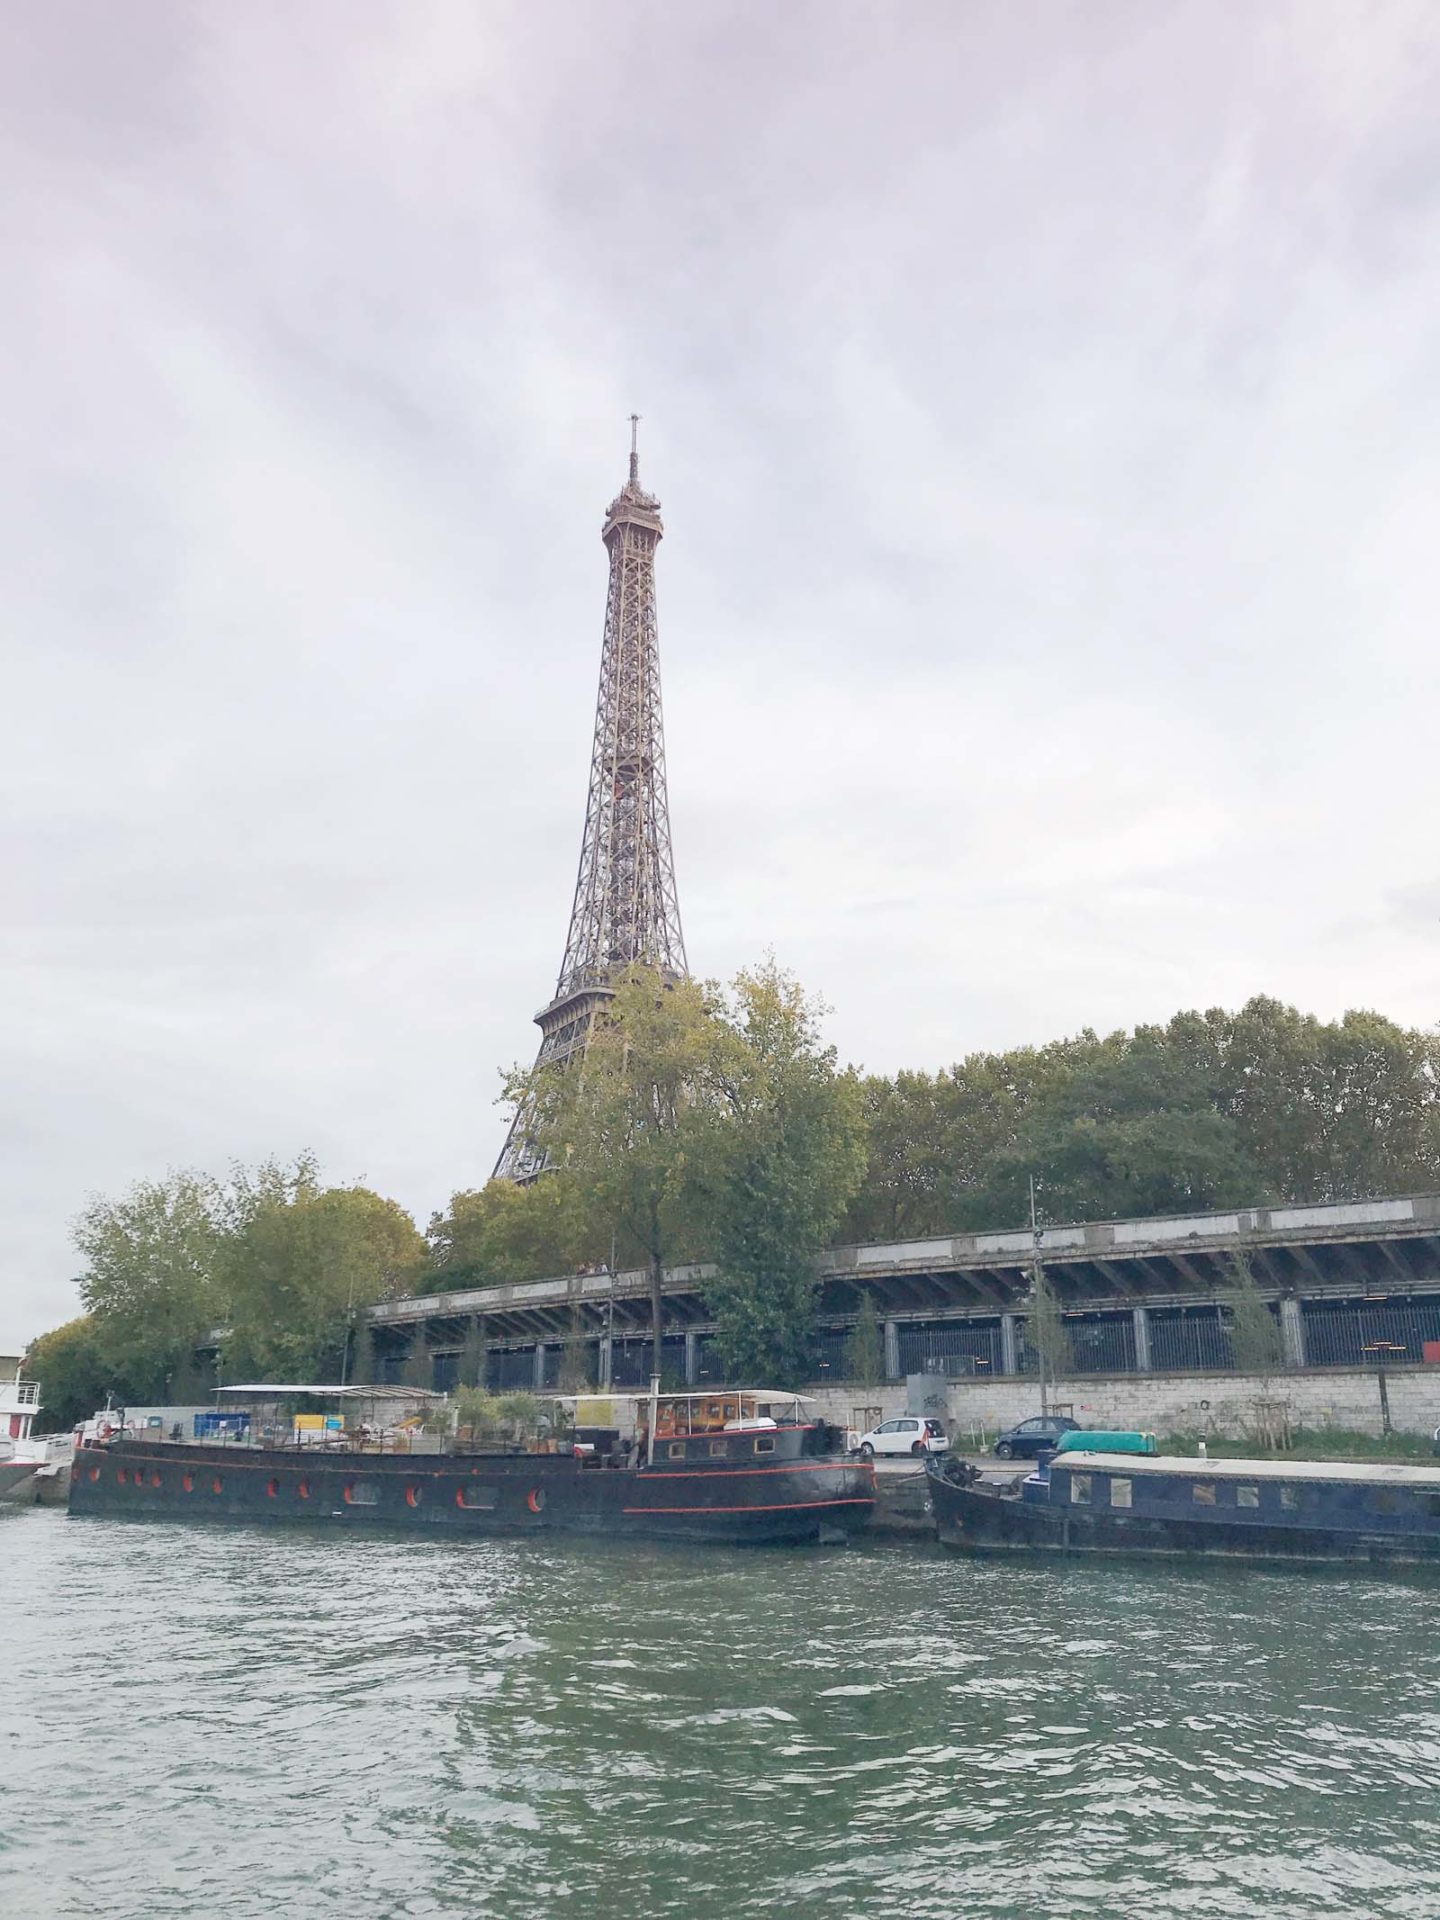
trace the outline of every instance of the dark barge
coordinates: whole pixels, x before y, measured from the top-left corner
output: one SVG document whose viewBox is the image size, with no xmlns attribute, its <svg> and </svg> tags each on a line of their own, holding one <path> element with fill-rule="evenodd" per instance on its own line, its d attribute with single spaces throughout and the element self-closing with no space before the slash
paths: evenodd
<svg viewBox="0 0 1440 1920">
<path fill-rule="evenodd" d="M 1013 1492 L 982 1485 L 971 1467 L 945 1460 L 927 1462 L 931 1507 L 939 1540 L 947 1546 L 979 1552 L 1038 1552 L 1061 1555 L 1219 1556 L 1261 1561 L 1406 1565 L 1440 1561 L 1440 1467 L 1171 1457 L 1073 1451 L 1058 1455 Z"/>
<path fill-rule="evenodd" d="M 69 1508 L 75 1515 L 124 1515 L 206 1522 L 316 1523 L 350 1530 L 375 1525 L 475 1536 L 565 1531 L 741 1544 L 797 1543 L 844 1537 L 867 1524 L 875 1503 L 874 1470 L 843 1455 L 843 1434 L 822 1421 L 806 1419 L 792 1397 L 733 1394 L 657 1398 L 654 1442 L 646 1429 L 628 1446 L 607 1433 L 591 1444 L 572 1438 L 533 1452 L 516 1448 L 405 1452 L 358 1444 L 263 1445 L 141 1438 L 125 1431 L 76 1453 Z"/>
</svg>

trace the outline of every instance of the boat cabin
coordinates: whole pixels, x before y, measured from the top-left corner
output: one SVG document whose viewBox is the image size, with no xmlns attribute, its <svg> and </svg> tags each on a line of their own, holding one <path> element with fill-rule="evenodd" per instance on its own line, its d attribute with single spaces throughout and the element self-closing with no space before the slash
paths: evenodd
<svg viewBox="0 0 1440 1920">
<path fill-rule="evenodd" d="M 1159 1520 L 1219 1523 L 1229 1527 L 1312 1529 L 1372 1535 L 1422 1534 L 1440 1539 L 1440 1466 L 1218 1459 L 1077 1452 L 1060 1455 L 1025 1481 L 1020 1494 L 1026 1502 L 1075 1511 Z"/>
</svg>

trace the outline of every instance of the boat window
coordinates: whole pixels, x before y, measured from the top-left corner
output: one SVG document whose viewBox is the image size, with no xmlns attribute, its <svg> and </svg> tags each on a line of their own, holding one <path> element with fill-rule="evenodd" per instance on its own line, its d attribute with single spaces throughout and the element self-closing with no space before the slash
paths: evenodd
<svg viewBox="0 0 1440 1920">
<path fill-rule="evenodd" d="M 755 1454 L 768 1453 L 775 1451 L 775 1442 L 772 1436 L 764 1438 L 757 1438 L 754 1443 L 754 1450 Z"/>
<path fill-rule="evenodd" d="M 1236 1488 L 1236 1504 L 1238 1508 L 1258 1509 L 1260 1503 L 1258 1485 L 1238 1484 Z"/>
<path fill-rule="evenodd" d="M 712 1457 L 725 1457 L 728 1453 L 728 1443 L 723 1440 L 712 1440 L 709 1444 L 709 1452 Z"/>
<path fill-rule="evenodd" d="M 1384 1514 L 1396 1514 L 1399 1510 L 1398 1494 L 1392 1489 L 1375 1489 L 1372 1496 L 1372 1504 L 1375 1511 Z"/>
<path fill-rule="evenodd" d="M 363 1506 L 371 1506 L 379 1504 L 380 1490 L 378 1483 L 361 1481 L 347 1483 L 344 1489 L 344 1498 L 347 1504 Z"/>
<path fill-rule="evenodd" d="M 1131 1479 L 1112 1477 L 1110 1484 L 1110 1503 L 1112 1507 L 1129 1508 L 1133 1505 L 1133 1483 Z"/>
<path fill-rule="evenodd" d="M 1300 1504 L 1299 1487 L 1291 1486 L 1281 1486 L 1279 1503 L 1281 1508 L 1287 1510 L 1297 1510 Z"/>
<path fill-rule="evenodd" d="M 1433 1518 L 1440 1517 L 1440 1495 L 1428 1495 L 1427 1508 L 1429 1515 Z"/>
<path fill-rule="evenodd" d="M 685 1442 L 670 1442 L 668 1449 L 668 1456 L 673 1459 L 684 1459 L 686 1452 Z"/>
<path fill-rule="evenodd" d="M 1216 1505 L 1216 1488 L 1214 1483 L 1196 1482 L 1191 1485 L 1194 1503 L 1212 1506 Z"/>
<path fill-rule="evenodd" d="M 483 1509 L 494 1509 L 498 1503 L 498 1491 L 497 1487 L 473 1483 L 462 1483 L 456 1491 L 456 1504 L 462 1508 Z"/>
<path fill-rule="evenodd" d="M 1071 1473 L 1071 1500 L 1073 1504 L 1090 1504 L 1092 1497 L 1092 1476 L 1088 1474 Z"/>
</svg>

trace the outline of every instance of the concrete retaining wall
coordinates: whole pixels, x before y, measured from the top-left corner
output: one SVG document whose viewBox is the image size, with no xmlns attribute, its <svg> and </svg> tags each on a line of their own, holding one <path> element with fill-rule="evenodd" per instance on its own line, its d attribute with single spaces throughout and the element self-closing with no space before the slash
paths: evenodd
<svg viewBox="0 0 1440 1920">
<path fill-rule="evenodd" d="M 1051 1392 L 1051 1404 L 1087 1426 L 1167 1432 L 1196 1431 L 1239 1437 L 1254 1424 L 1253 1403 L 1264 1396 L 1287 1403 L 1292 1425 L 1339 1427 L 1379 1436 L 1382 1426 L 1377 1381 L 1373 1370 L 1325 1370 L 1277 1376 L 1267 1383 L 1231 1373 L 1168 1375 L 1112 1375 L 1060 1382 Z M 959 1444 L 982 1440 L 1041 1411 L 1038 1385 L 1023 1379 L 950 1382 L 948 1390 L 950 1426 Z M 1440 1366 L 1390 1372 L 1388 1391 L 1393 1426 L 1401 1431 L 1432 1432 L 1440 1423 Z M 907 1389 L 902 1383 L 873 1388 L 828 1385 L 809 1388 L 827 1419 L 851 1426 L 864 1409 L 878 1409 L 877 1418 L 890 1418 L 907 1411 Z"/>
</svg>

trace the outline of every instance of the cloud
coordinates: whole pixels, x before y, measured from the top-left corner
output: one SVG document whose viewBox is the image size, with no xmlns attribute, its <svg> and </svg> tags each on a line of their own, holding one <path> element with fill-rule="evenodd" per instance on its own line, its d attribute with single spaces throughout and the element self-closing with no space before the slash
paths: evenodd
<svg viewBox="0 0 1440 1920">
<path fill-rule="evenodd" d="M 1274 991 L 1328 1015 L 1356 1002 L 1434 1022 L 1437 782 L 1425 719 L 1435 705 L 1437 182 L 1433 114 L 1440 32 L 1425 6 L 1272 6 L 1216 34 L 1208 5 L 1030 10 L 860 4 L 591 7 L 329 0 L 303 10 L 162 4 L 131 16 L 67 0 L 10 22 L 1 86 L 8 285 L 0 345 L 17 381 L 0 509 L 7 701 L 0 725 L 6 888 L 1 1348 L 71 1311 L 66 1223 L 87 1195 L 163 1169 L 315 1147 L 336 1178 L 366 1177 L 423 1216 L 487 1172 L 501 1139 L 496 1068 L 527 1054 L 560 957 L 580 828 L 604 592 L 599 518 L 623 471 L 625 414 L 641 411 L 643 473 L 665 502 L 660 595 L 672 809 L 691 964 L 725 976 L 769 946 L 828 997 L 842 1054 L 882 1069 Z"/>
</svg>

